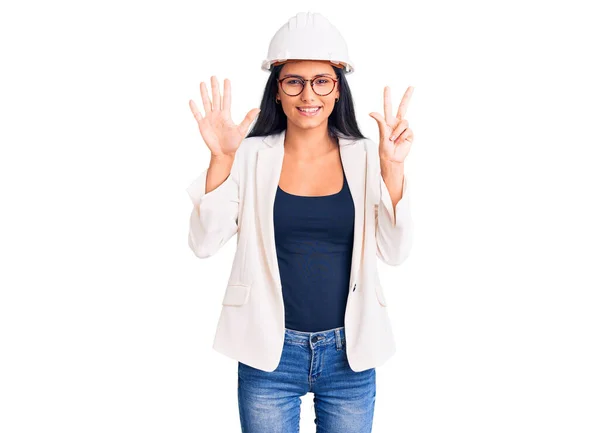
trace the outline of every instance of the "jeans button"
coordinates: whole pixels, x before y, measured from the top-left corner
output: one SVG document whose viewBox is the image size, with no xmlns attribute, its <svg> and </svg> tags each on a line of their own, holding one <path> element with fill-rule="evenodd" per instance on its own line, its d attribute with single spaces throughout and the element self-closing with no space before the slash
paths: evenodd
<svg viewBox="0 0 600 433">
<path fill-rule="evenodd" d="M 317 336 L 313 336 L 312 338 L 312 342 L 315 343 L 318 341 L 318 337 Z"/>
</svg>

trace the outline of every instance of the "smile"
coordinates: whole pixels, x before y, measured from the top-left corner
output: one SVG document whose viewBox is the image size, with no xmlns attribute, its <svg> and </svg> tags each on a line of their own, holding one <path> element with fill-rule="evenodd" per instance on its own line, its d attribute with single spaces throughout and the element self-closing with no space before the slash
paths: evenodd
<svg viewBox="0 0 600 433">
<path fill-rule="evenodd" d="M 297 107 L 296 107 L 300 114 L 304 116 L 313 116 L 320 112 L 321 108 L 321 107 L 314 109 L 301 109 Z"/>
</svg>

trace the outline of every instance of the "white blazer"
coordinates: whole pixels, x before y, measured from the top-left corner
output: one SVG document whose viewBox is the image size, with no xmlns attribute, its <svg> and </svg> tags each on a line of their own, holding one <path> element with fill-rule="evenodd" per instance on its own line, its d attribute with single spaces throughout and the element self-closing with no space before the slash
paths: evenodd
<svg viewBox="0 0 600 433">
<path fill-rule="evenodd" d="M 283 348 L 285 325 L 284 305 L 274 237 L 273 206 L 283 163 L 285 131 L 268 136 L 245 138 L 236 154 L 230 176 L 214 190 L 205 193 L 207 169 L 188 186 L 187 191 L 194 205 L 190 217 L 189 246 L 198 258 L 207 258 L 215 253 L 237 232 L 237 247 L 224 297 L 214 340 L 213 349 L 229 357 L 261 370 L 272 372 L 278 367 Z M 358 372 L 381 365 L 395 353 L 396 347 L 388 315 L 384 293 L 377 273 L 376 256 L 389 265 L 400 265 L 408 256 L 412 243 L 413 224 L 409 207 L 409 182 L 405 175 L 402 199 L 395 206 L 396 222 L 390 194 L 381 176 L 377 144 L 368 139 L 339 139 L 341 159 L 355 208 L 354 238 L 349 291 L 345 313 L 345 331 L 347 359 L 352 370 Z"/>
</svg>

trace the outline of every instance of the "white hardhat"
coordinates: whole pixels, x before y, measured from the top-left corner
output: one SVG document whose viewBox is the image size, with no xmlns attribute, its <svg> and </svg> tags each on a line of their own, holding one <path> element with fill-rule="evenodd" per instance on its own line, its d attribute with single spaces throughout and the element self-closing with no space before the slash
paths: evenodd
<svg viewBox="0 0 600 433">
<path fill-rule="evenodd" d="M 346 74 L 354 72 L 354 67 L 349 57 L 347 45 L 344 39 L 336 28 L 320 13 L 302 12 L 293 17 L 275 33 L 270 43 L 267 58 L 262 63 L 261 69 L 269 72 L 274 63 L 281 62 L 292 59 L 307 60 L 326 60 L 346 69 Z"/>
</svg>

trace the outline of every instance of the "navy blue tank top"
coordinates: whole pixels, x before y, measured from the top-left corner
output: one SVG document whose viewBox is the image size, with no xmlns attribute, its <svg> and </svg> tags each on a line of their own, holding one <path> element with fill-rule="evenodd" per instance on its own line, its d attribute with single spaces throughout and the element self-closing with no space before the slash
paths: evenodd
<svg viewBox="0 0 600 433">
<path fill-rule="evenodd" d="M 316 332 L 344 326 L 344 317 L 349 288 L 354 232 L 354 205 L 344 172 L 344 181 L 342 189 L 337 193 L 325 196 L 300 196 L 287 193 L 278 186 L 274 204 L 274 225 L 276 249 L 281 281 L 285 311 L 285 328 L 306 332 Z"/>
</svg>

